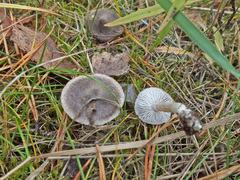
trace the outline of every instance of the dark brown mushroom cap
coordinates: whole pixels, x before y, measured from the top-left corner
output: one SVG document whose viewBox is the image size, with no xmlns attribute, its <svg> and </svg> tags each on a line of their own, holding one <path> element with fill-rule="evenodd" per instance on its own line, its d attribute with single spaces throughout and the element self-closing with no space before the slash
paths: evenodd
<svg viewBox="0 0 240 180">
<path fill-rule="evenodd" d="M 68 115 L 74 120 L 80 123 L 88 125 L 101 125 L 110 121 L 116 117 L 120 113 L 120 109 L 124 102 L 124 94 L 122 89 L 119 83 L 112 78 L 108 76 L 100 74 L 94 74 L 89 77 L 96 79 L 94 80 L 86 76 L 79 76 L 69 81 L 63 89 L 61 96 L 61 101 L 63 108 Z M 99 81 L 109 88 L 110 91 L 115 95 L 116 99 L 114 97 L 103 85 L 95 81 L 96 80 Z"/>
<path fill-rule="evenodd" d="M 98 9 L 96 15 L 94 19 L 94 17 L 96 10 L 92 11 L 89 15 L 89 18 L 87 22 L 87 26 L 90 31 L 91 29 L 91 34 L 100 42 L 105 42 L 110 40 L 116 37 L 117 36 L 122 34 L 124 30 L 123 26 L 118 25 L 120 26 L 108 27 L 104 26 L 104 25 L 113 21 L 119 18 L 115 13 L 109 10 L 105 9 Z M 94 20 L 93 25 L 92 23 L 93 19 Z M 92 29 L 91 27 L 92 26 Z"/>
</svg>

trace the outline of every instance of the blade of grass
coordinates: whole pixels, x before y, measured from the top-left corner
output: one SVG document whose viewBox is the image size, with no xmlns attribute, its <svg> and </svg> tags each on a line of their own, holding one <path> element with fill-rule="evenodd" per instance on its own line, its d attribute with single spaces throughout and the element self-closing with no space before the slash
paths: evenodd
<svg viewBox="0 0 240 180">
<path fill-rule="evenodd" d="M 190 179 L 195 171 L 196 171 L 201 164 L 205 161 L 216 146 L 218 144 L 222 137 L 226 132 L 224 130 L 219 136 L 219 137 L 215 142 L 213 146 L 212 148 L 211 146 L 211 148 L 207 154 L 207 155 L 204 156 L 201 160 L 194 168 L 189 174 L 186 178 L 186 180 Z"/>
<path fill-rule="evenodd" d="M 231 139 L 231 130 L 233 122 L 230 122 L 229 124 L 227 136 L 227 141 L 228 139 L 227 146 L 227 151 L 226 164 L 227 169 L 230 165 L 230 157 L 231 151 L 230 153 Z M 237 90 L 233 100 L 232 108 L 231 110 L 231 114 L 234 114 L 234 110 L 238 94 L 240 85 L 240 81 L 239 81 L 237 86 Z"/>
<path fill-rule="evenodd" d="M 153 174 L 152 179 L 156 179 L 157 175 L 158 163 L 158 156 L 156 156 L 155 159 L 154 171 Z M 159 146 L 160 145 L 156 144 L 156 154 L 160 153 L 159 152 Z"/>
<path fill-rule="evenodd" d="M 162 31 L 171 21 L 174 16 L 179 12 L 184 5 L 186 1 L 187 0 L 178 1 L 180 0 L 175 0 L 173 3 L 173 4 L 167 13 L 166 17 L 165 18 L 161 24 L 157 32 L 158 33 Z"/>
<path fill-rule="evenodd" d="M 10 171 L 4 176 L 0 178 L 0 180 L 6 180 L 6 178 L 22 167 L 27 164 L 27 163 L 33 159 L 32 157 L 27 157 L 23 162 Z"/>
<path fill-rule="evenodd" d="M 0 93 L 0 101 L 1 99 L 1 98 L 5 91 L 17 80 L 23 75 L 28 72 L 34 69 L 36 69 L 36 68 L 44 65 L 47 64 L 58 61 L 62 59 L 70 57 L 76 55 L 81 54 L 88 51 L 92 50 L 96 50 L 105 48 L 107 47 L 102 46 L 98 48 L 92 48 L 80 51 L 81 52 L 77 52 L 72 54 L 57 58 L 51 60 L 37 65 L 29 69 L 22 72 L 13 78 L 3 89 Z M 57 69 L 47 69 L 49 70 L 45 70 L 48 71 L 52 71 Z M 66 72 L 66 69 L 65 70 Z"/>
<path fill-rule="evenodd" d="M 91 158 L 89 159 L 88 160 L 84 165 L 83 168 L 83 171 L 86 169 L 91 162 L 92 160 L 92 158 Z M 81 176 L 81 171 L 79 171 L 75 177 L 74 180 L 79 180 Z"/>
<path fill-rule="evenodd" d="M 1 136 L 3 135 L 0 135 L 0 139 L 1 139 L 5 142 L 7 142 L 11 147 L 12 145 L 12 149 L 13 147 L 24 159 L 25 156 L 16 146 L 9 141 L 3 137 Z"/>
<path fill-rule="evenodd" d="M 107 26 L 114 26 L 126 24 L 131 22 L 146 18 L 146 17 L 150 17 L 155 16 L 165 11 L 158 5 L 154 5 L 154 6 L 143 9 L 141 9 L 126 16 L 120 18 L 110 23 L 104 25 Z"/>
<path fill-rule="evenodd" d="M 74 143 L 72 139 L 69 131 L 65 123 L 64 122 L 62 117 L 63 117 L 59 108 L 57 104 L 56 105 L 57 100 L 53 98 L 53 95 L 47 93 L 52 104 L 56 110 L 57 115 L 58 115 L 61 122 L 63 126 L 66 131 L 67 136 L 71 145 L 73 150 L 76 149 Z M 76 160 L 79 167 L 79 171 L 80 169 L 82 179 L 85 179 L 84 172 L 83 174 L 83 169 L 79 158 L 77 157 L 79 156 L 76 156 Z"/>
<path fill-rule="evenodd" d="M 174 24 L 174 20 L 171 20 L 160 32 L 156 40 L 150 48 L 149 51 L 151 54 L 154 50 L 161 42 L 167 34 L 173 25 Z"/>
<path fill-rule="evenodd" d="M 0 7 L 3 8 L 19 9 L 23 9 L 28 10 L 37 11 L 44 12 L 60 16 L 59 14 L 55 13 L 55 12 L 40 8 L 33 7 L 16 4 L 2 3 L 0 3 Z"/>
<path fill-rule="evenodd" d="M 99 146 L 100 145 L 96 144 L 96 148 L 98 157 L 99 171 L 99 176 L 100 180 L 106 180 L 105 168 L 102 156 L 100 152 Z"/>
<path fill-rule="evenodd" d="M 190 38 L 198 45 L 200 49 L 201 49 L 207 54 L 219 65 L 224 69 L 230 72 L 234 75 L 238 77 L 240 77 L 240 73 L 230 64 L 226 57 L 223 56 L 213 44 L 197 27 L 180 11 L 173 17 L 174 20 Z M 168 0 L 156 0 L 167 13 L 173 4 Z"/>
<path fill-rule="evenodd" d="M 217 30 L 217 28 L 213 26 L 213 31 L 215 32 L 213 36 L 214 36 L 216 46 L 218 47 L 219 51 L 224 51 L 224 47 L 223 40 L 221 33 L 220 33 L 218 28 Z"/>
<path fill-rule="evenodd" d="M 115 151 L 117 147 L 118 151 L 119 150 L 135 148 L 139 148 L 145 144 L 150 140 L 143 140 L 130 142 L 124 143 L 120 143 L 117 145 L 111 145 L 103 146 L 111 136 L 113 134 L 111 133 L 105 141 L 100 147 L 100 151 L 101 153 L 106 152 Z M 36 157 L 34 158 L 44 158 L 52 156 L 77 155 L 75 154 L 81 155 L 93 153 L 96 153 L 96 149 L 95 147 L 91 147 L 89 148 L 85 148 L 70 150 L 63 151 L 59 152 L 49 153 L 43 154 Z M 217 121 L 211 122 L 203 126 L 203 130 L 208 129 L 221 125 L 221 126 L 232 121 L 239 120 L 240 118 L 240 113 L 238 113 L 233 115 L 229 115 Z M 180 132 L 160 137 L 155 138 L 150 144 L 160 143 L 176 139 L 176 138 L 180 138 L 186 135 L 184 131 L 180 131 Z M 126 119 L 130 117 L 128 115 L 121 123 Z M 115 129 L 119 127 L 117 125 L 117 127 Z"/>
<path fill-rule="evenodd" d="M 144 9 L 140 9 L 135 12 L 132 13 L 126 16 L 120 18 L 110 23 L 104 25 L 107 26 L 114 26 L 126 24 L 131 22 L 140 20 L 146 18 L 155 16 L 163 12 L 164 12 L 163 8 L 157 4 L 157 5 L 152 6 Z M 198 1 L 194 0 L 190 0 L 188 1 L 187 1 L 186 5 L 189 5 Z M 199 1 L 201 0 L 197 0 Z"/>
</svg>

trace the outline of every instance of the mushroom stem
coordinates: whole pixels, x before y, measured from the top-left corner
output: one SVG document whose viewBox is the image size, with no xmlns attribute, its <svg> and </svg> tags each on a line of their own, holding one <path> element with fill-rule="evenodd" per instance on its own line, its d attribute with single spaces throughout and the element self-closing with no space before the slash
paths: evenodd
<svg viewBox="0 0 240 180">
<path fill-rule="evenodd" d="M 183 124 L 183 128 L 187 135 L 191 135 L 195 133 L 200 131 L 202 128 L 202 127 L 198 119 L 198 116 L 197 118 L 194 112 L 189 109 L 187 109 L 185 105 L 180 103 L 171 102 L 169 103 L 160 103 L 153 105 L 153 107 L 154 111 L 158 111 L 169 112 L 176 114 L 178 114 L 181 122 Z"/>
<path fill-rule="evenodd" d="M 153 105 L 153 107 L 154 111 L 158 111 L 169 112 L 176 114 L 176 113 L 178 114 L 182 112 L 183 111 L 187 110 L 186 106 L 184 104 L 180 103 L 172 102 L 168 102 L 170 103 L 160 103 Z"/>
</svg>

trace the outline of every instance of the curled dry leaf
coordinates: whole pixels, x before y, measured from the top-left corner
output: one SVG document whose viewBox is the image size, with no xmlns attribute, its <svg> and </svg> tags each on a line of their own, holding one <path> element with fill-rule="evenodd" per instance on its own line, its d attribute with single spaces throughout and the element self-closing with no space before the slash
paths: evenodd
<svg viewBox="0 0 240 180">
<path fill-rule="evenodd" d="M 34 47 L 40 43 L 47 35 L 46 33 L 40 32 L 36 32 L 30 28 L 19 25 L 15 25 L 12 30 L 12 34 L 10 40 L 14 41 L 19 47 L 23 51 L 27 52 L 31 51 L 33 43 L 34 41 Z M 45 51 L 42 59 L 42 63 L 48 62 L 49 61 L 53 59 L 61 57 L 60 53 L 59 53 L 55 43 L 53 39 L 49 37 L 47 41 L 47 43 Z M 72 69 L 77 68 L 75 65 L 69 62 L 65 59 L 57 66 L 57 68 L 64 69 Z M 43 49 L 43 45 L 35 54 L 31 59 L 36 62 L 38 62 L 41 56 Z M 43 65 L 44 68 L 49 69 L 54 66 L 55 66 L 60 62 L 58 61 L 54 62 Z"/>
<path fill-rule="evenodd" d="M 124 74 L 128 69 L 128 64 L 129 60 L 128 53 L 124 52 L 125 53 L 115 54 L 106 52 L 100 53 L 99 54 L 98 52 L 94 54 L 92 58 L 92 63 L 94 71 L 97 73 L 108 75 L 112 75 L 117 76 Z"/>
</svg>

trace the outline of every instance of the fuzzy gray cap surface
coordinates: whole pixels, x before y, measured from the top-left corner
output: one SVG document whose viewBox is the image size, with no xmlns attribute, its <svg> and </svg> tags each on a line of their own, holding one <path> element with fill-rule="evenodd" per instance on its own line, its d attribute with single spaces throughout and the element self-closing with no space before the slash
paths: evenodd
<svg viewBox="0 0 240 180">
<path fill-rule="evenodd" d="M 122 89 L 119 83 L 112 78 L 106 75 L 100 74 L 95 74 L 89 76 L 92 78 L 82 75 L 77 77 L 69 81 L 63 89 L 61 96 L 61 100 L 62 106 L 66 113 L 74 120 L 80 123 L 88 125 L 101 125 L 106 123 L 110 121 L 120 114 L 120 110 L 124 102 L 124 94 Z M 102 82 L 106 87 L 101 84 Z M 108 91 L 111 90 L 112 94 Z M 115 97 L 112 95 L 114 93 Z"/>
</svg>

